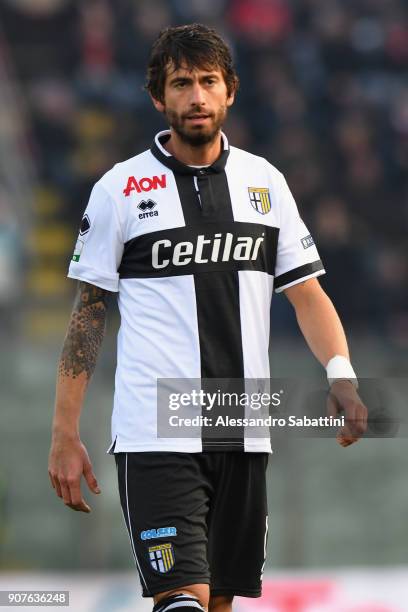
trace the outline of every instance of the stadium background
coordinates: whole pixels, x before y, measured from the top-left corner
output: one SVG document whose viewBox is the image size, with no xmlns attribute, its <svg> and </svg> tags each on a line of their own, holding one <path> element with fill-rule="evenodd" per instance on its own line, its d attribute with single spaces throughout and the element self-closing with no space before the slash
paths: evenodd
<svg viewBox="0 0 408 612">
<path fill-rule="evenodd" d="M 407 241 L 408 203 L 408 42 L 407 3 L 401 0 L 101 0 L 2 0 L 0 7 L 0 432 L 0 588 L 69 587 L 77 610 L 150 610 L 137 600 L 133 562 L 118 503 L 113 461 L 105 453 L 109 438 L 117 315 L 110 316 L 108 333 L 84 410 L 81 431 L 104 494 L 90 501 L 94 512 L 89 516 L 67 510 L 48 485 L 47 467 L 56 365 L 76 286 L 65 278 L 81 215 L 93 183 L 115 163 L 148 147 L 154 134 L 165 124 L 153 110 L 142 87 L 148 50 L 161 27 L 197 20 L 216 27 L 232 45 L 242 86 L 225 129 L 232 144 L 269 158 L 285 174 L 305 220 L 315 238 L 328 273 L 321 281 L 334 301 L 348 332 L 355 368 L 362 377 L 405 377 L 408 363 L 408 274 Z M 408 610 L 406 440 L 364 440 L 344 451 L 330 439 L 281 443 L 272 459 L 269 473 L 270 529 L 267 575 L 274 582 L 261 602 L 240 602 L 240 610 L 399 612 Z M 273 306 L 271 362 L 275 376 L 316 375 L 320 367 L 305 347 L 285 297 L 275 296 Z M 327 592 L 327 581 L 335 585 L 335 596 L 311 595 L 310 604 L 298 603 L 292 593 Z"/>
</svg>

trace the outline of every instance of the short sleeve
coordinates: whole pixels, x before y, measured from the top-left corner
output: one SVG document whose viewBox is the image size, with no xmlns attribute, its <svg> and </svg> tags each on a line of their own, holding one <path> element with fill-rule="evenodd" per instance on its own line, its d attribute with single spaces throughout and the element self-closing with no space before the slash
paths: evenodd
<svg viewBox="0 0 408 612">
<path fill-rule="evenodd" d="M 116 204 L 99 181 L 93 189 L 81 223 L 79 234 L 69 268 L 68 277 L 84 281 L 113 292 L 117 292 L 119 288 L 119 279 L 118 268 L 122 258 L 124 243 L 118 215 L 116 209 Z"/>
<path fill-rule="evenodd" d="M 279 186 L 277 192 L 277 198 L 280 210 L 280 225 L 275 272 L 274 289 L 278 292 L 298 283 L 325 273 L 325 271 L 313 239 L 304 223 L 300 217 L 297 206 L 284 177 L 280 173 Z"/>
</svg>

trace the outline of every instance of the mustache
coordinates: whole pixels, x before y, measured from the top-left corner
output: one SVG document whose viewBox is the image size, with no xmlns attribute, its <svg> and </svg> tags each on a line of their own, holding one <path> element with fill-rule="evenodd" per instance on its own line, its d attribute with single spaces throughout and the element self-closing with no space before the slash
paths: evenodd
<svg viewBox="0 0 408 612">
<path fill-rule="evenodd" d="M 215 116 L 213 112 L 201 109 L 202 108 L 196 108 L 184 113 L 182 113 L 181 118 L 184 119 L 190 118 L 194 116 L 204 116 L 213 118 Z"/>
</svg>

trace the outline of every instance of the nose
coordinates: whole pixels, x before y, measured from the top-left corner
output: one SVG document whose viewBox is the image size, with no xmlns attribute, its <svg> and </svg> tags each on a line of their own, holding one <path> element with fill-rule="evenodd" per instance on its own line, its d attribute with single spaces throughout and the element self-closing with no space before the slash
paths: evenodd
<svg viewBox="0 0 408 612">
<path fill-rule="evenodd" d="M 204 90 L 200 83 L 198 82 L 194 82 L 192 87 L 191 90 L 191 95 L 190 102 L 191 106 L 200 106 L 200 107 L 205 105 L 205 101 Z"/>
</svg>

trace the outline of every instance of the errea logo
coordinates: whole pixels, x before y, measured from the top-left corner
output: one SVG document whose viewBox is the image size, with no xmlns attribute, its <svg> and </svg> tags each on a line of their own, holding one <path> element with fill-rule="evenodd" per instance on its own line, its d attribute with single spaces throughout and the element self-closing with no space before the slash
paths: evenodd
<svg viewBox="0 0 408 612">
<path fill-rule="evenodd" d="M 139 214 L 139 219 L 141 219 L 149 217 L 158 216 L 158 211 L 153 209 L 157 206 L 156 202 L 150 199 L 146 200 L 142 200 L 137 206 L 139 210 L 144 211 Z"/>
<path fill-rule="evenodd" d="M 140 179 L 136 179 L 134 176 L 130 176 L 127 181 L 127 184 L 123 192 L 126 197 L 128 197 L 134 189 L 138 193 L 151 191 L 152 190 L 156 190 L 159 188 L 166 188 L 166 173 L 160 176 L 162 177 L 157 176 L 149 177 L 144 177 Z"/>
</svg>

